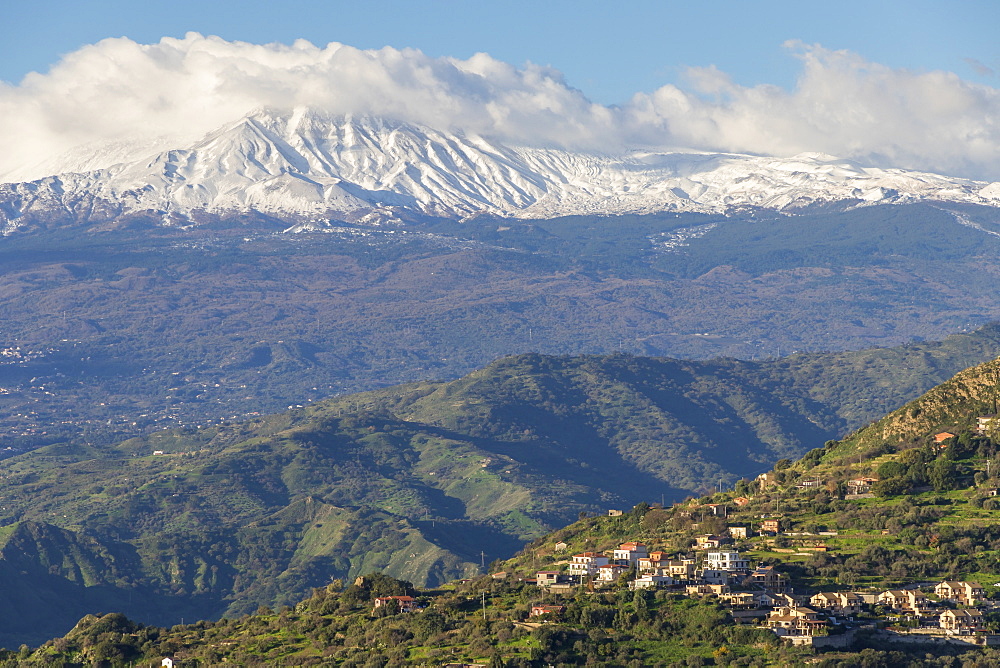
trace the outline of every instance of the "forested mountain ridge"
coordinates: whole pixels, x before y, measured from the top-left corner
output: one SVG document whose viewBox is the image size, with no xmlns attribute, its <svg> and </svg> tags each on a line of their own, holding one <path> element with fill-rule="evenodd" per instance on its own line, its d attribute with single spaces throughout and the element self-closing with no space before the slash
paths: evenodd
<svg viewBox="0 0 1000 668">
<path fill-rule="evenodd" d="M 119 615 L 86 616 L 70 633 L 39 648 L 3 655 L 7 660 L 135 661 L 169 655 L 188 662 L 235 662 L 245 665 L 423 665 L 442 662 L 477 662 L 516 667 L 549 665 L 668 666 L 701 665 L 774 666 L 820 665 L 835 668 L 860 666 L 982 667 L 1000 660 L 997 649 L 949 640 L 947 634 L 928 635 L 938 613 L 969 609 L 934 593 L 934 584 L 941 580 L 982 582 L 985 599 L 977 603 L 986 633 L 1000 631 L 1000 614 L 992 606 L 1000 595 L 1000 534 L 997 521 L 1000 504 L 991 494 L 1000 484 L 997 468 L 989 465 L 999 452 L 998 430 L 980 420 L 1000 390 L 999 359 L 965 370 L 891 414 L 844 438 L 814 449 L 796 463 L 784 460 L 759 479 L 739 481 L 733 488 L 665 507 L 642 502 L 620 516 L 589 516 L 535 540 L 513 558 L 491 564 L 492 575 L 434 590 L 421 590 L 379 574 L 317 588 L 301 603 L 275 611 L 263 608 L 242 618 L 161 628 L 140 626 Z M 614 582 L 548 590 L 534 583 L 537 572 L 565 571 L 573 553 L 610 551 L 631 540 L 649 548 L 700 560 L 705 550 L 694 545 L 708 534 L 724 535 L 728 527 L 739 527 L 727 545 L 753 564 L 772 566 L 800 605 L 817 592 L 857 592 L 872 597 L 902 589 L 924 596 L 923 611 L 917 618 L 888 609 L 888 604 L 867 605 L 850 619 L 829 611 L 819 621 L 830 635 L 851 634 L 847 646 L 827 651 L 785 645 L 752 614 L 721 596 L 702 596 L 679 585 L 632 591 L 624 584 L 628 571 Z M 399 605 L 386 596 L 414 597 L 415 611 L 401 614 Z M 871 485 L 872 493 L 858 494 L 853 481 Z M 762 530 L 762 517 L 779 525 L 778 531 Z M 953 428 L 954 437 L 938 438 L 943 427 Z M 431 395 L 413 388 L 422 400 Z"/>
<path fill-rule="evenodd" d="M 167 430 L 112 446 L 52 445 L 0 463 L 5 484 L 0 491 L 0 576 L 14 583 L 22 571 L 33 575 L 8 591 L 7 637 L 18 641 L 52 634 L 94 608 L 115 609 L 155 623 L 246 612 L 260 604 L 290 603 L 327 580 L 380 570 L 426 585 L 478 572 L 486 562 L 513 553 L 521 543 L 587 513 L 630 507 L 643 500 L 677 500 L 767 469 L 777 459 L 792 458 L 873 418 L 880 405 L 899 405 L 952 368 L 996 355 L 1000 344 L 998 328 L 990 327 L 938 343 L 756 362 L 729 360 L 694 362 L 625 356 L 556 357 L 533 354 L 504 358 L 456 382 L 414 384 L 331 399 L 281 414 L 202 429 Z M 69 600 L 53 614 L 45 601 Z"/>
<path fill-rule="evenodd" d="M 601 456 L 589 445 L 599 443 L 639 469 L 690 493 L 709 488 L 721 478 L 726 482 L 765 470 L 769 463 L 785 457 L 795 458 L 814 445 L 842 435 L 898 406 L 900 395 L 915 395 L 952 375 L 966 364 L 995 356 L 998 328 L 987 327 L 968 337 L 961 335 L 943 344 L 917 344 L 901 348 L 818 355 L 796 355 L 778 360 L 751 362 L 725 359 L 702 362 L 623 356 L 557 357 L 526 355 L 504 358 L 455 382 L 435 384 L 417 384 L 351 396 L 347 405 L 362 405 L 419 423 L 430 424 L 472 437 L 534 443 L 537 454 L 555 449 L 558 458 L 571 464 Z"/>
<path fill-rule="evenodd" d="M 877 447 L 909 448 L 929 433 L 996 435 L 999 424 L 991 418 L 1000 412 L 1000 360 L 993 360 L 965 370 L 875 422 L 852 434 L 832 451 L 837 454 Z"/>
</svg>

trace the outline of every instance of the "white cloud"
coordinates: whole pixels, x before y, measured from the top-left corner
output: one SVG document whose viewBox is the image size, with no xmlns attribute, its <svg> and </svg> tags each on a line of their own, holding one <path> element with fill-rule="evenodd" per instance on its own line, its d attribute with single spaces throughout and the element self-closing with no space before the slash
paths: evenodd
<svg viewBox="0 0 1000 668">
<path fill-rule="evenodd" d="M 964 81 L 954 74 L 940 71 L 922 72 L 895 69 L 866 61 L 855 54 L 789 42 L 804 64 L 796 88 L 790 92 L 774 86 L 740 87 L 714 68 L 690 70 L 691 93 L 669 85 L 651 94 L 636 94 L 628 108 L 632 126 L 640 137 L 650 126 L 669 133 L 672 142 L 707 149 L 781 155 L 817 151 L 877 164 L 991 179 L 1000 178 L 1000 90 Z"/>
<path fill-rule="evenodd" d="M 429 57 L 418 51 L 387 48 L 368 51 L 334 43 L 320 48 L 302 40 L 291 45 L 254 45 L 191 33 L 183 39 L 165 38 L 156 44 L 142 45 L 123 38 L 106 40 L 69 54 L 46 74 L 31 74 L 19 86 L 0 86 L 0 174 L 41 175 L 48 159 L 75 149 L 78 155 L 92 155 L 95 146 L 118 142 L 80 163 L 98 167 L 134 150 L 136 140 L 155 147 L 186 144 L 260 106 L 280 107 L 311 106 L 335 113 L 373 114 L 525 144 L 615 150 L 625 146 L 666 146 L 781 155 L 816 150 L 882 165 L 939 171 L 989 179 L 1000 179 L 1000 90 L 964 81 L 952 73 L 897 71 L 848 53 L 791 43 L 804 64 L 801 77 L 792 92 L 773 86 L 741 87 L 715 68 L 690 69 L 687 87 L 666 86 L 652 93 L 638 94 L 624 107 L 607 107 L 590 102 L 583 93 L 568 86 L 558 71 L 531 65 L 519 69 L 480 53 L 467 60 Z"/>
</svg>

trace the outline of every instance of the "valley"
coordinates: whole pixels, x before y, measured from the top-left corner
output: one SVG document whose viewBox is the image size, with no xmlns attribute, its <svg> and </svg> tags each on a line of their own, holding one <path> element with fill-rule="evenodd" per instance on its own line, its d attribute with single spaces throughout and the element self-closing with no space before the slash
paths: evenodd
<svg viewBox="0 0 1000 668">
<path fill-rule="evenodd" d="M 998 488 L 996 407 L 1000 360 L 965 370 L 907 404 L 841 440 L 831 440 L 795 462 L 785 458 L 767 472 L 729 488 L 668 506 L 640 502 L 631 509 L 589 515 L 533 541 L 512 558 L 491 563 L 488 573 L 429 590 L 379 573 L 329 582 L 295 604 L 276 610 L 264 607 L 238 618 L 161 628 L 138 624 L 119 614 L 86 616 L 66 635 L 33 650 L 6 651 L 5 659 L 78 661 L 151 660 L 162 655 L 186 662 L 235 662 L 240 664 L 353 665 L 374 661 L 403 666 L 439 662 L 530 667 L 541 663 L 631 665 L 844 666 L 982 666 L 996 662 L 1000 625 L 1000 539 L 995 520 Z"/>
<path fill-rule="evenodd" d="M 328 397 L 414 381 L 455 379 L 502 356 L 527 352 L 562 355 L 611 353 L 703 359 L 722 356 L 760 360 L 808 352 L 851 350 L 937 339 L 1000 318 L 995 208 L 967 207 L 962 214 L 976 226 L 958 224 L 952 212 L 920 204 L 790 216 L 759 211 L 739 215 L 667 214 L 613 218 L 580 217 L 516 223 L 486 218 L 465 221 L 425 220 L 394 227 L 343 225 L 328 233 L 281 234 L 266 218 L 233 219 L 217 230 L 175 230 L 149 225 L 119 231 L 13 234 L 0 242 L 0 346 L 34 352 L 0 360 L 0 450 L 11 454 L 56 441 L 107 443 L 164 428 L 205 426 L 275 412 Z M 674 248 L 661 240 L 691 228 L 705 230 Z"/>
<path fill-rule="evenodd" d="M 844 353 L 800 355 L 762 362 L 719 360 L 700 362 L 626 355 L 582 356 L 519 355 L 501 359 L 456 381 L 415 383 L 313 402 L 281 413 L 207 426 L 159 430 L 112 445 L 65 442 L 49 444 L 0 462 L 0 576 L 11 581 L 1 644 L 40 641 L 57 634 L 93 609 L 117 609 L 144 623 L 175 624 L 181 619 L 242 615 L 261 606 L 289 605 L 333 579 L 348 580 L 376 569 L 427 587 L 480 573 L 488 563 L 511 555 L 524 543 L 581 517 L 654 501 L 670 503 L 737 483 L 860 427 L 973 362 L 1000 355 L 1000 329 L 992 326 L 938 342 Z M 49 601 L 66 600 L 55 615 Z"/>
</svg>

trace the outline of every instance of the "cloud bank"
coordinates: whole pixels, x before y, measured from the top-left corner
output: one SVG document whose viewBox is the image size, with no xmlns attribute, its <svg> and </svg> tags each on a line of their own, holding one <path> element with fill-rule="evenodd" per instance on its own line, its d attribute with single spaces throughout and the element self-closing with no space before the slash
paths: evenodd
<svg viewBox="0 0 1000 668">
<path fill-rule="evenodd" d="M 182 39 L 166 38 L 148 46 L 123 38 L 105 40 L 67 55 L 46 74 L 29 74 L 18 86 L 0 84 L 0 174 L 4 180 L 42 177 L 59 156 L 74 155 L 79 165 L 95 169 L 144 151 L 189 145 L 203 135 L 262 106 L 282 108 L 309 106 L 337 114 L 370 114 L 526 145 L 615 152 L 628 148 L 684 148 L 787 156 L 814 150 L 877 165 L 933 171 L 988 180 L 1000 179 L 1000 90 L 967 82 L 948 72 L 916 72 L 887 68 L 850 53 L 792 42 L 787 45 L 802 61 L 802 73 L 793 91 L 766 85 L 743 88 L 715 68 L 690 69 L 685 87 L 669 85 L 651 93 L 639 93 L 621 107 L 597 105 L 566 83 L 558 70 L 532 65 L 518 68 L 481 53 L 468 59 L 432 58 L 414 49 L 361 50 L 335 42 L 321 48 L 303 40 L 290 45 L 256 45 L 190 33 Z"/>
</svg>

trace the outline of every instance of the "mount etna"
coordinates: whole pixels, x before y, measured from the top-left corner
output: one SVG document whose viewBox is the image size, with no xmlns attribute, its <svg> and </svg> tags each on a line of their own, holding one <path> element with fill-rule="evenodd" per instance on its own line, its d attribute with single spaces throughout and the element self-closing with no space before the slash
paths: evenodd
<svg viewBox="0 0 1000 668">
<path fill-rule="evenodd" d="M 533 538 L 586 514 L 652 500 L 673 501 L 735 483 L 859 428 L 965 368 L 1000 355 L 1000 280 L 1000 195 L 997 184 L 864 165 L 814 153 L 787 158 L 642 149 L 611 156 L 527 147 L 368 116 L 334 116 L 302 110 L 261 110 L 218 129 L 193 145 L 153 151 L 143 144 L 97 146 L 51 163 L 52 177 L 0 184 L 0 446 L 8 457 L 0 467 L 0 579 L 7 593 L 4 642 L 41 641 L 97 608 L 115 609 L 155 623 L 247 613 L 257 606 L 293 603 L 327 581 L 382 570 L 424 585 L 473 574 Z"/>
<path fill-rule="evenodd" d="M 617 156 L 505 145 L 485 137 L 451 133 L 370 116 L 336 116 L 301 108 L 289 111 L 262 109 L 212 132 L 192 146 L 154 153 L 141 142 L 90 147 L 45 165 L 55 176 L 24 183 L 7 183 L 0 192 L 4 232 L 67 221 L 99 226 L 134 216 L 152 217 L 160 225 L 191 225 L 201 216 L 253 212 L 301 223 L 288 229 L 323 229 L 333 221 L 385 224 L 400 214 L 466 219 L 483 215 L 544 220 L 567 215 L 611 215 L 674 212 L 720 213 L 752 207 L 787 210 L 846 201 L 858 204 L 925 201 L 995 205 L 1000 201 L 1000 185 L 895 169 L 878 169 L 816 153 L 780 158 L 718 153 L 632 150 Z"/>
<path fill-rule="evenodd" d="M 980 668 L 1000 664 L 1000 270 L 1000 94 L 995 33 L 1000 6 L 924 8 L 920 3 L 622 3 L 595 8 L 576 3 L 249 3 L 218 2 L 6 4 L 0 62 L 0 666 L 327 666 L 652 667 L 767 666 Z"/>
</svg>

